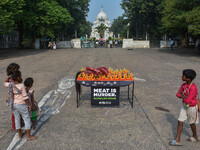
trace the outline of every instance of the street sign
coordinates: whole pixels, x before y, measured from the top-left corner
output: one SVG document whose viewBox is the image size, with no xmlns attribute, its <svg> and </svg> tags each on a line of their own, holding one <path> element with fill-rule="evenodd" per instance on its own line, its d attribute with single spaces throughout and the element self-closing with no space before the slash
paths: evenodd
<svg viewBox="0 0 200 150">
<path fill-rule="evenodd" d="M 85 37 L 81 37 L 81 40 L 85 40 Z"/>
</svg>

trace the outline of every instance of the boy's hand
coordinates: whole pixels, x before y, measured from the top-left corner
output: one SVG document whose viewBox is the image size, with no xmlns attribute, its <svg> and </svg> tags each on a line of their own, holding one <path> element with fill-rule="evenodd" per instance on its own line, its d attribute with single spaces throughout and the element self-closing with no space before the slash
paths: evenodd
<svg viewBox="0 0 200 150">
<path fill-rule="evenodd" d="M 198 108 L 199 113 L 200 111 L 200 99 L 198 99 L 197 102 Z"/>
<path fill-rule="evenodd" d="M 188 96 L 189 95 L 185 95 L 181 92 L 179 92 L 180 95 L 182 99 L 186 99 Z"/>
<path fill-rule="evenodd" d="M 6 102 L 9 103 L 9 98 L 8 99 L 7 97 Z"/>
<path fill-rule="evenodd" d="M 188 96 L 189 95 L 182 95 L 181 98 L 186 99 Z"/>
<path fill-rule="evenodd" d="M 10 77 L 8 77 L 5 81 L 5 82 L 9 82 Z"/>
</svg>

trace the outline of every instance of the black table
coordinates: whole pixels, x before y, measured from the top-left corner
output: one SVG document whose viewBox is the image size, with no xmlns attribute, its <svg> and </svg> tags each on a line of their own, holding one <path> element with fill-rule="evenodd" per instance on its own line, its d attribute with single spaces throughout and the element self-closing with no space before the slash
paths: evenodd
<svg viewBox="0 0 200 150">
<path fill-rule="evenodd" d="M 94 106 L 119 106 L 119 99 L 120 91 L 120 87 L 123 87 L 128 86 L 128 99 L 133 109 L 134 91 L 134 81 L 83 81 L 77 80 L 77 81 L 81 86 L 90 87 L 91 87 L 91 105 Z M 80 105 L 81 97 L 77 91 L 77 107 L 81 106 Z M 132 89 L 130 92 L 130 87 L 132 84 Z M 130 97 L 131 95 L 131 99 Z"/>
</svg>

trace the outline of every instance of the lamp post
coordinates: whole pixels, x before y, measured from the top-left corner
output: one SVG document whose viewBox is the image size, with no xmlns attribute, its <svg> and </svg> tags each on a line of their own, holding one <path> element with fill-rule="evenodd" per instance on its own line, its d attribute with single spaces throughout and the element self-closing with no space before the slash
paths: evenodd
<svg viewBox="0 0 200 150">
<path fill-rule="evenodd" d="M 127 40 L 129 37 L 129 29 L 130 23 L 126 24 L 128 25 L 127 34 Z"/>
</svg>

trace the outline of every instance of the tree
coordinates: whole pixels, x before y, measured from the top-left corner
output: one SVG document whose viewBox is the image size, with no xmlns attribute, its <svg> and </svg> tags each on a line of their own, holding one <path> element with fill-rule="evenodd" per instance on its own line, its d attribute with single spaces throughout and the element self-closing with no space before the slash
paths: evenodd
<svg viewBox="0 0 200 150">
<path fill-rule="evenodd" d="M 3 34 L 7 34 L 14 30 L 16 27 L 16 20 L 17 22 L 19 18 L 23 11 L 23 6 L 25 5 L 24 0 L 1 0 L 0 3 L 0 33 Z"/>
<path fill-rule="evenodd" d="M 84 25 L 83 23 L 82 26 L 80 28 L 80 36 L 84 36 L 88 35 L 88 38 L 91 33 L 92 29 L 92 23 L 88 21 L 85 21 Z"/>
<path fill-rule="evenodd" d="M 56 1 L 52 0 L 45 0 L 35 1 L 27 0 L 27 4 L 24 9 L 24 18 L 23 20 L 26 32 L 28 33 L 28 29 L 30 34 L 31 31 L 33 37 L 39 37 L 48 36 L 54 39 L 57 32 L 60 32 L 61 27 L 68 24 L 72 22 L 73 20 L 67 9 L 60 6 Z"/>
<path fill-rule="evenodd" d="M 59 5 L 56 1 L 52 0 L 33 0 L 35 1 L 29 0 L 2 0 L 0 3 L 0 14 L 1 12 L 0 21 L 0 26 L 1 28 L 0 33 L 4 34 L 12 32 L 14 29 L 18 30 L 19 34 L 19 47 L 22 44 L 24 36 L 33 38 L 47 36 L 54 38 L 57 32 L 60 32 L 60 30 L 65 24 L 65 26 L 70 23 L 72 23 L 73 20 L 69 13 L 67 9 Z"/>
<path fill-rule="evenodd" d="M 117 17 L 119 18 L 114 19 L 114 20 L 111 27 L 111 30 L 114 34 L 116 38 L 119 34 L 120 36 L 121 37 L 122 37 L 124 32 L 126 29 L 126 24 L 124 23 L 126 23 L 122 16 Z"/>
<path fill-rule="evenodd" d="M 186 22 L 189 24 L 188 29 L 189 33 L 191 33 L 196 36 L 199 35 L 200 35 L 200 6 L 199 6 L 195 8 L 191 11 L 187 13 L 189 14 L 186 15 Z"/>
<path fill-rule="evenodd" d="M 86 17 L 89 10 L 89 4 L 90 0 L 56 0 L 61 6 L 67 9 L 74 20 L 70 25 L 63 27 L 63 32 L 60 34 L 67 33 L 68 37 L 66 38 L 69 39 L 73 38 L 75 31 L 77 31 L 78 35 L 78 37 L 80 37 L 82 33 L 81 29 L 82 27 L 86 22 Z"/>
<path fill-rule="evenodd" d="M 19 43 L 22 43 L 24 37 L 33 38 L 47 36 L 52 38 L 59 37 L 70 39 L 72 38 L 75 30 L 78 30 L 78 34 L 82 34 L 83 30 L 83 25 L 90 25 L 86 21 L 87 12 L 89 11 L 88 6 L 89 8 L 89 0 L 32 0 L 0 0 L 0 34 L 8 34 L 14 30 L 18 30 L 19 34 Z M 89 28 L 86 29 L 89 30 Z"/>
<path fill-rule="evenodd" d="M 157 30 L 160 28 L 161 24 L 161 20 L 162 0 L 122 0 L 122 4 L 121 4 L 123 11 L 124 9 L 124 15 L 123 13 L 124 18 L 128 18 L 126 20 L 127 23 L 130 23 L 130 33 L 132 33 L 131 36 L 136 38 L 137 39 L 142 38 L 143 40 L 146 36 L 146 33 L 148 33 L 150 38 L 160 37 L 160 30 Z"/>
<path fill-rule="evenodd" d="M 104 32 L 108 29 L 108 27 L 101 23 L 98 27 L 96 27 L 97 32 L 99 33 L 101 38 L 105 37 L 104 36 Z"/>
<path fill-rule="evenodd" d="M 3 34 L 8 34 L 14 30 L 15 29 L 17 29 L 19 32 L 19 45 L 20 47 L 22 40 L 23 42 L 23 38 L 22 34 L 23 34 L 21 17 L 23 13 L 23 6 L 25 5 L 25 1 L 23 0 L 4 0 L 0 1 L 0 33 Z"/>
<path fill-rule="evenodd" d="M 164 27 L 166 34 L 167 32 L 170 36 L 174 36 L 179 34 L 183 35 L 185 43 L 185 46 L 187 46 L 188 38 L 188 32 L 191 32 L 192 35 L 196 35 L 199 34 L 199 18 L 200 11 L 199 13 L 200 7 L 199 9 L 200 3 L 200 2 L 196 0 L 164 0 L 164 4 L 165 6 L 163 12 L 163 19 L 162 17 L 163 29 Z"/>
</svg>

